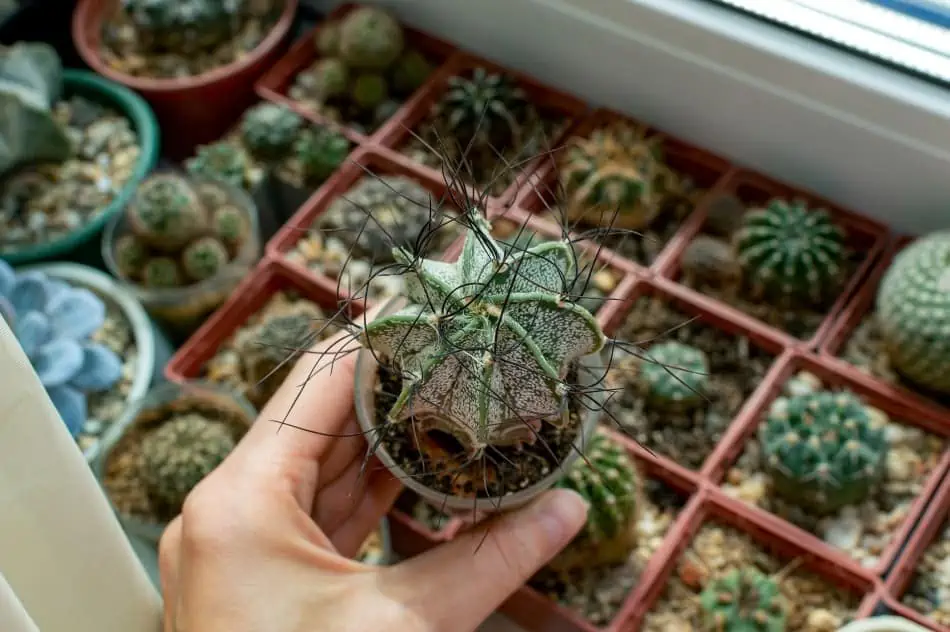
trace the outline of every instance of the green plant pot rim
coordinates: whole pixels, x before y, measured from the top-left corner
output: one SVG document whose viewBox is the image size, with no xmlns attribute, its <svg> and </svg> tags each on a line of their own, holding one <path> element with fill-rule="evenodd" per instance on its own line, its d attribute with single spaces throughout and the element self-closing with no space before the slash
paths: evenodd
<svg viewBox="0 0 950 632">
<path fill-rule="evenodd" d="M 76 230 L 58 239 L 7 253 L 0 252 L 0 257 L 12 265 L 31 263 L 57 258 L 94 239 L 112 217 L 124 207 L 139 183 L 156 165 L 159 155 L 159 129 L 157 119 L 147 102 L 130 89 L 88 71 L 65 69 L 63 73 L 64 93 L 81 95 L 106 105 L 114 106 L 131 121 L 138 138 L 140 152 L 131 177 L 103 212 Z"/>
</svg>

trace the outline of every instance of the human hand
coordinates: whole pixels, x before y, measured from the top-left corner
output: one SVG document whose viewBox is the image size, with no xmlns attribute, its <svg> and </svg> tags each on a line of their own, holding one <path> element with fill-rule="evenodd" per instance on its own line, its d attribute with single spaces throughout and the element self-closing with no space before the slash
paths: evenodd
<svg viewBox="0 0 950 632">
<path fill-rule="evenodd" d="M 576 535 L 586 519 L 586 506 L 580 497 L 567 490 L 551 490 L 526 508 L 490 520 L 427 553 L 391 567 L 370 566 L 351 560 L 392 504 L 403 487 L 373 458 L 364 469 L 365 443 L 352 410 L 356 352 L 332 362 L 332 350 L 356 346 L 341 334 L 317 346 L 314 354 L 304 355 L 232 454 L 195 488 L 161 539 L 159 555 L 166 632 L 302 632 L 388 630 L 403 632 L 464 632 L 475 630 L 502 602 L 552 558 Z"/>
</svg>

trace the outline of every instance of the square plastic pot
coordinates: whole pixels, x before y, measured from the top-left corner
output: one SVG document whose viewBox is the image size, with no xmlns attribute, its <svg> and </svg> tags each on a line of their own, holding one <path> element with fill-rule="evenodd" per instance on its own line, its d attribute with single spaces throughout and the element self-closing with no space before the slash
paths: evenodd
<svg viewBox="0 0 950 632">
<path fill-rule="evenodd" d="M 505 69 L 487 60 L 465 53 L 460 52 L 455 54 L 439 72 L 433 75 L 427 85 L 417 92 L 411 103 L 404 107 L 403 115 L 395 117 L 373 137 L 374 144 L 380 145 L 397 153 L 418 130 L 419 125 L 428 118 L 433 107 L 447 90 L 449 77 L 458 76 L 470 76 L 474 69 L 482 67 L 492 72 L 503 72 L 514 77 L 525 91 L 528 97 L 541 111 L 567 118 L 566 128 L 555 138 L 548 138 L 549 150 L 560 146 L 571 130 L 588 110 L 586 104 L 577 98 L 544 85 L 526 75 Z M 497 196 L 482 196 L 473 183 L 465 182 L 476 198 L 488 197 L 487 206 L 505 205 L 513 201 L 518 192 L 530 176 L 545 163 L 545 155 L 534 157 L 526 157 L 522 164 L 517 165 L 520 174 L 502 194 Z M 441 170 L 416 163 L 406 156 L 398 154 L 432 179 L 443 178 Z M 460 179 L 449 174 L 449 180 Z"/>
<path fill-rule="evenodd" d="M 921 429 L 945 438 L 950 434 L 950 429 L 932 411 L 884 397 L 856 382 L 812 354 L 791 348 L 782 358 L 779 364 L 759 390 L 760 397 L 747 408 L 711 457 L 705 474 L 709 483 L 719 482 L 751 441 L 756 441 L 756 434 L 772 403 L 780 394 L 787 381 L 800 371 L 807 371 L 817 377 L 825 388 L 840 388 L 850 390 L 867 404 L 885 413 L 892 422 Z M 924 487 L 908 508 L 907 514 L 873 566 L 865 569 L 854 558 L 809 532 L 761 508 L 732 497 L 719 490 L 728 505 L 742 508 L 743 513 L 760 515 L 762 520 L 810 550 L 820 553 L 843 568 L 850 568 L 855 572 L 883 576 L 891 567 L 950 465 L 950 448 L 945 446 L 939 461 L 928 475 Z"/>
<path fill-rule="evenodd" d="M 669 579 L 676 570 L 681 557 L 704 524 L 713 523 L 733 528 L 749 536 L 764 549 L 782 561 L 790 563 L 794 560 L 801 560 L 801 568 L 812 572 L 861 600 L 854 617 L 861 618 L 872 613 L 878 601 L 876 593 L 879 585 L 872 576 L 839 565 L 832 559 L 798 540 L 755 513 L 734 505 L 720 491 L 705 486 L 702 491 L 693 497 L 664 543 L 663 549 L 653 556 L 657 563 L 648 582 L 638 590 L 638 598 L 631 606 L 623 625 L 622 630 L 640 630 L 646 617 L 662 596 Z"/>
<path fill-rule="evenodd" d="M 318 58 L 314 40 L 328 21 L 341 19 L 360 5 L 348 3 L 338 7 L 331 12 L 324 21 L 298 39 L 278 62 L 255 83 L 255 90 L 258 96 L 276 103 L 284 104 L 315 123 L 338 127 L 343 134 L 354 143 L 363 144 L 369 143 L 371 137 L 378 137 L 385 128 L 402 117 L 399 112 L 372 134 L 365 134 L 347 125 L 339 125 L 289 97 L 289 91 L 297 75 L 315 62 Z M 407 45 L 424 53 L 434 64 L 434 69 L 430 79 L 438 73 L 455 51 L 454 46 L 438 38 L 404 26 L 405 41 Z M 404 102 L 400 112 L 413 107 L 417 96 L 422 90 L 423 86 Z"/>
<path fill-rule="evenodd" d="M 766 204 L 771 198 L 802 199 L 812 207 L 827 209 L 833 220 L 847 231 L 846 245 L 864 255 L 860 263 L 845 283 L 837 298 L 829 308 L 817 330 L 804 340 L 762 322 L 785 336 L 796 346 L 815 349 L 826 339 L 833 325 L 850 299 L 857 291 L 887 246 L 891 236 L 887 227 L 881 223 L 848 210 L 809 193 L 749 171 L 741 171 L 733 174 L 718 193 L 735 195 L 747 208 Z M 686 246 L 701 232 L 708 212 L 708 203 L 712 198 L 706 197 L 707 205 L 701 205 L 694 219 L 683 232 L 676 248 L 656 267 L 657 274 L 678 282 L 681 276 L 680 259 Z M 724 302 L 706 296 L 691 288 L 686 290 L 705 303 L 716 303 L 734 314 L 736 319 L 761 321 Z"/>
<path fill-rule="evenodd" d="M 681 250 L 685 232 L 705 200 L 719 191 L 734 168 L 726 159 L 659 130 L 648 126 L 648 134 L 661 138 L 665 162 L 677 172 L 690 178 L 696 186 L 704 190 L 694 209 L 681 223 L 676 231 L 654 260 L 647 265 L 631 261 L 633 265 L 655 269 L 663 268 L 672 253 Z M 559 167 L 557 163 L 564 153 L 564 148 L 571 138 L 588 137 L 592 132 L 616 121 L 627 121 L 634 124 L 639 122 L 609 110 L 598 109 L 586 116 L 557 146 L 550 156 L 546 157 L 536 171 L 524 183 L 514 198 L 514 204 L 527 211 L 542 217 L 542 221 L 553 226 L 560 232 L 563 222 L 559 216 L 544 217 L 546 211 L 557 207 L 563 200 L 563 189 L 559 182 Z M 575 233 L 590 227 L 586 226 L 570 226 L 571 232 Z M 612 257 L 623 258 L 620 254 L 610 253 Z M 628 239 L 639 239 L 638 235 L 630 235 Z"/>
<path fill-rule="evenodd" d="M 522 587 L 500 607 L 503 613 L 525 629 L 549 632 L 588 632 L 613 631 L 630 629 L 623 625 L 630 614 L 635 610 L 646 588 L 663 565 L 663 554 L 669 549 L 677 521 L 673 521 L 664 537 L 663 543 L 653 554 L 642 571 L 636 586 L 626 597 L 617 615 L 611 623 L 603 627 L 595 625 L 570 608 L 554 602 L 528 585 Z M 607 433 L 624 446 L 635 460 L 643 477 L 658 480 L 680 495 L 686 507 L 689 498 L 698 490 L 698 482 L 692 477 L 685 477 L 678 473 L 670 470 L 656 460 L 645 458 L 641 447 L 621 434 L 607 428 Z"/>
</svg>

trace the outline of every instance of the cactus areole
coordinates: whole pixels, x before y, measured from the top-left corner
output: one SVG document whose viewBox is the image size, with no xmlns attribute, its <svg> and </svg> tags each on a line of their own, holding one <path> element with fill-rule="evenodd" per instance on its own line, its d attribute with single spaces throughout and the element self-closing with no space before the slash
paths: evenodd
<svg viewBox="0 0 950 632">
<path fill-rule="evenodd" d="M 413 434 L 436 430 L 451 434 L 475 459 L 488 447 L 516 446 L 534 443 L 543 422 L 565 427 L 570 418 L 569 403 L 576 389 L 566 378 L 583 357 L 602 350 L 606 339 L 594 317 L 572 299 L 568 291 L 575 276 L 575 254 L 567 242 L 547 242 L 523 251 L 505 253 L 490 233 L 490 226 L 478 210 L 467 213 L 468 232 L 459 259 L 453 263 L 418 258 L 402 248 L 393 251 L 397 262 L 403 265 L 409 303 L 403 309 L 367 324 L 362 333 L 362 344 L 380 361 L 401 377 L 401 391 L 385 418 L 387 424 L 412 423 Z"/>
</svg>

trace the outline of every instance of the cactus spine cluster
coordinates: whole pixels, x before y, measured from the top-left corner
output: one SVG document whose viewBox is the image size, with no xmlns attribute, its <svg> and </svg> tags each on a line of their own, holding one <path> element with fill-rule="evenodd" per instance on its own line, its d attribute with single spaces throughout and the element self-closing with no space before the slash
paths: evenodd
<svg viewBox="0 0 950 632">
<path fill-rule="evenodd" d="M 256 383 L 268 378 L 275 384 L 279 384 L 289 372 L 293 365 L 292 359 L 300 349 L 313 342 L 310 337 L 324 324 L 325 316 L 317 306 L 307 301 L 299 301 L 287 308 L 264 319 L 256 326 L 242 331 L 235 340 L 235 346 L 240 352 L 246 378 L 248 383 Z"/>
<path fill-rule="evenodd" d="M 843 272 L 844 258 L 844 233 L 824 209 L 812 209 L 802 200 L 789 201 L 777 198 L 770 201 L 766 207 L 747 212 L 735 237 L 738 260 L 753 291 L 759 297 L 782 300 L 787 302 L 802 301 L 819 302 L 836 288 Z"/>
<path fill-rule="evenodd" d="M 526 94 L 513 77 L 504 73 L 492 73 L 481 66 L 473 70 L 471 77 L 455 76 L 449 79 L 448 89 L 436 106 L 436 113 L 448 126 L 447 132 L 463 147 L 471 145 L 477 148 L 518 146 L 523 135 L 519 121 L 529 104 Z"/>
<path fill-rule="evenodd" d="M 173 251 L 181 247 L 189 241 L 202 229 L 206 219 L 204 210 L 197 196 L 185 178 L 175 174 L 156 174 L 145 180 L 139 187 L 130 208 L 129 217 L 132 230 L 144 243 L 164 251 Z"/>
<path fill-rule="evenodd" d="M 636 545 L 637 539 L 636 525 L 642 505 L 640 474 L 635 463 L 624 447 L 602 430 L 598 430 L 587 445 L 583 458 L 576 461 L 566 475 L 557 483 L 557 487 L 573 490 L 586 500 L 589 506 L 587 522 L 573 542 L 550 565 L 556 568 L 568 568 L 580 565 L 591 566 L 620 563 L 625 560 Z"/>
<path fill-rule="evenodd" d="M 418 258 L 402 247 L 393 252 L 396 261 L 405 267 L 404 278 L 410 304 L 400 311 L 367 324 L 362 334 L 363 344 L 402 377 L 402 391 L 388 412 L 389 423 L 411 422 L 419 433 L 439 429 L 455 437 L 472 455 L 479 455 L 486 447 L 532 443 L 542 422 L 563 426 L 570 421 L 569 403 L 572 388 L 565 378 L 581 357 L 601 350 L 606 338 L 591 313 L 569 300 L 568 285 L 574 276 L 575 254 L 566 241 L 548 242 L 508 257 L 492 236 L 488 222 L 477 209 L 466 214 L 468 230 L 459 259 L 453 263 Z"/>
<path fill-rule="evenodd" d="M 788 500 L 815 514 L 828 514 L 848 505 L 861 503 L 873 492 L 884 472 L 888 445 L 884 428 L 871 416 L 866 406 L 850 392 L 816 391 L 776 400 L 770 410 L 759 436 L 765 466 L 775 490 Z"/>
<path fill-rule="evenodd" d="M 290 152 L 298 134 L 304 126 L 303 118 L 285 105 L 264 102 L 257 105 L 247 111 L 241 122 L 241 131 L 243 142 L 252 154 L 264 160 L 279 160 Z"/>
<path fill-rule="evenodd" d="M 776 581 L 753 568 L 732 569 L 728 574 L 710 581 L 700 595 L 700 604 L 702 611 L 702 631 L 707 632 L 784 632 L 786 628 L 786 603 L 780 592 Z"/>
<path fill-rule="evenodd" d="M 915 241 L 897 254 L 882 280 L 877 293 L 876 314 L 879 329 L 892 366 L 903 375 L 919 385 L 939 393 L 950 394 L 950 232 L 938 232 Z"/>
<path fill-rule="evenodd" d="M 197 484 L 220 464 L 234 448 L 236 441 L 230 428 L 222 422 L 211 420 L 198 413 L 187 413 L 171 418 L 155 429 L 150 431 L 142 440 L 141 449 L 144 479 L 150 495 L 173 508 L 180 508 L 186 497 Z"/>
<path fill-rule="evenodd" d="M 708 358 L 702 350 L 676 341 L 670 341 L 651 346 L 647 351 L 640 367 L 640 382 L 644 389 L 648 405 L 671 412 L 687 410 L 697 406 L 704 401 L 710 369 Z"/>
</svg>

